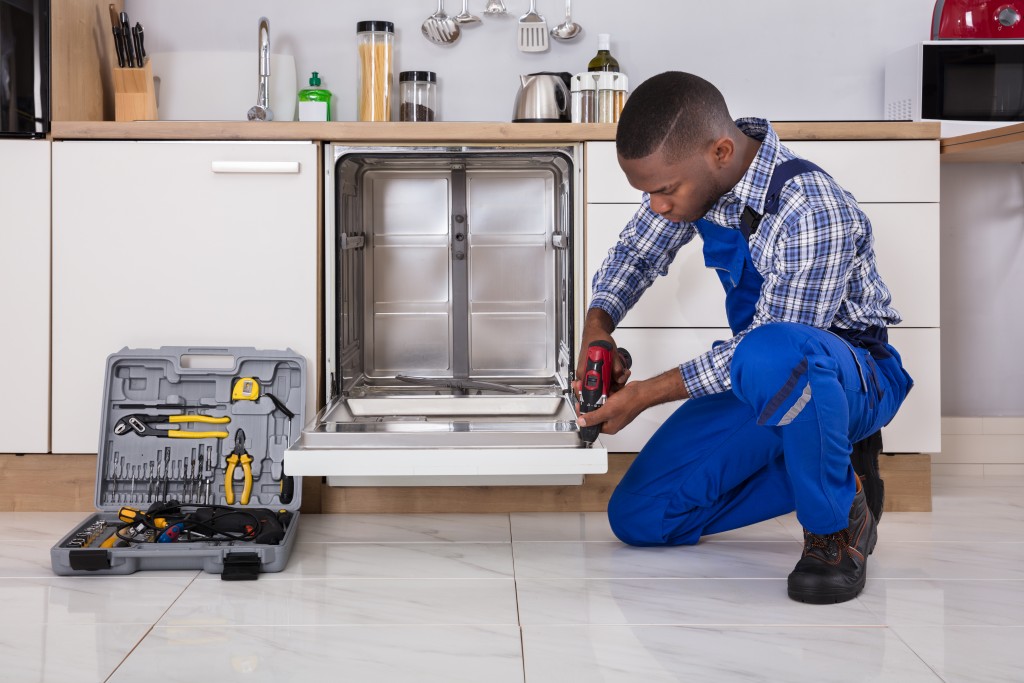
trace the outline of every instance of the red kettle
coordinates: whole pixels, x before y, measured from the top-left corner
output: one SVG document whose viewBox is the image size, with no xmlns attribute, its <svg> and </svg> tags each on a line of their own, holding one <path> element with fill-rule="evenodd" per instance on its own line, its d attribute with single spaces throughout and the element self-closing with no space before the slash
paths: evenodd
<svg viewBox="0 0 1024 683">
<path fill-rule="evenodd" d="M 1024 0 L 937 0 L 933 11 L 931 36 L 932 40 L 948 39 L 1024 39 Z"/>
</svg>

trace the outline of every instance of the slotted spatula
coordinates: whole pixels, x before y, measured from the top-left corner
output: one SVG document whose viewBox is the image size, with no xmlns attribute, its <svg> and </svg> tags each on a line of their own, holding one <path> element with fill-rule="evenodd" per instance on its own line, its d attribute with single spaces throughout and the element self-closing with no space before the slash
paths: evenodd
<svg viewBox="0 0 1024 683">
<path fill-rule="evenodd" d="M 548 49 L 548 31 L 545 19 L 536 12 L 536 0 L 531 0 L 530 9 L 528 13 L 520 17 L 518 23 L 518 49 L 523 52 L 540 52 Z"/>
</svg>

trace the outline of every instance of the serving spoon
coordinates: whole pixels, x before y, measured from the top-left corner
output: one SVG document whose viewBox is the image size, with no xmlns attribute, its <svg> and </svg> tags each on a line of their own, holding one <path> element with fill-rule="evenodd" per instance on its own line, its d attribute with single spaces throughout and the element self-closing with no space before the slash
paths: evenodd
<svg viewBox="0 0 1024 683">
<path fill-rule="evenodd" d="M 565 21 L 551 29 L 550 33 L 552 37 L 559 40 L 566 41 L 576 38 L 582 31 L 582 27 L 578 24 L 572 21 L 571 16 L 571 0 L 566 0 L 566 12 Z"/>
</svg>

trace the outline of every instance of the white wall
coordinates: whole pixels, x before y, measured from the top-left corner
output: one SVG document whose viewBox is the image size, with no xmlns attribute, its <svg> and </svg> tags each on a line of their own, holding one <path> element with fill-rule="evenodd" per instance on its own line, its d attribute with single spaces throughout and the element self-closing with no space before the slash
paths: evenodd
<svg viewBox="0 0 1024 683">
<path fill-rule="evenodd" d="M 420 25 L 436 8 L 435 0 L 126 0 L 131 21 L 144 23 L 148 53 L 185 50 L 253 50 L 253 91 L 256 77 L 257 20 L 262 14 L 270 19 L 272 49 L 295 55 L 300 84 L 316 69 L 337 97 L 335 119 L 355 119 L 355 24 L 362 19 L 386 19 L 396 23 L 396 70 L 431 70 L 439 73 L 440 115 L 445 120 L 509 120 L 520 73 L 543 71 L 583 71 L 596 50 L 597 33 L 612 34 L 612 51 L 634 84 L 664 70 L 688 70 L 708 78 L 724 91 L 734 115 L 759 115 L 778 120 L 878 119 L 882 117 L 884 60 L 887 54 L 928 37 L 933 0 L 865 0 L 843 3 L 814 0 L 733 0 L 727 3 L 684 0 L 576 0 L 572 17 L 585 28 L 583 36 L 570 43 L 553 44 L 546 54 L 522 54 L 515 48 L 516 19 L 529 8 L 528 0 L 504 0 L 512 16 L 494 19 L 483 14 L 485 0 L 470 0 L 470 9 L 485 21 L 467 29 L 453 46 L 437 46 L 421 36 Z M 538 0 L 538 10 L 552 27 L 565 17 L 563 0 Z M 446 0 L 446 11 L 454 15 L 461 7 L 461 0 Z"/>
<path fill-rule="evenodd" d="M 301 84 L 315 68 L 336 96 L 335 119 L 354 119 L 355 22 L 365 19 L 394 20 L 397 29 L 396 70 L 434 70 L 440 79 L 440 117 L 444 120 L 509 121 L 520 74 L 541 71 L 582 71 L 595 51 L 598 32 L 612 33 L 612 49 L 634 84 L 667 69 L 687 70 L 708 78 L 724 91 L 733 116 L 757 115 L 776 120 L 871 120 L 883 117 L 884 58 L 890 53 L 928 37 L 933 0 L 865 0 L 843 3 L 814 0 L 734 0 L 728 3 L 685 0 L 577 0 L 573 5 L 573 18 L 585 28 L 584 36 L 571 43 L 554 43 L 546 54 L 522 54 L 515 49 L 516 17 L 528 10 L 528 0 L 504 0 L 514 16 L 498 19 L 483 16 L 484 0 L 470 0 L 470 10 L 485 17 L 482 24 L 467 29 L 458 43 L 447 47 L 434 45 L 420 35 L 419 25 L 437 7 L 433 0 L 188 0 L 126 0 L 131 19 L 146 25 L 147 51 L 206 50 L 252 50 L 254 94 L 258 16 L 270 18 L 272 47 L 295 56 Z M 943 414 L 949 416 L 1024 416 L 1024 357 L 1019 348 L 1024 331 L 1020 313 L 1024 312 L 1024 182 L 1019 165 L 945 165 L 942 174 L 942 226 Z M 553 26 L 564 17 L 562 0 L 538 0 L 538 9 Z M 461 7 L 460 0 L 447 0 L 447 10 L 454 15 Z"/>
</svg>

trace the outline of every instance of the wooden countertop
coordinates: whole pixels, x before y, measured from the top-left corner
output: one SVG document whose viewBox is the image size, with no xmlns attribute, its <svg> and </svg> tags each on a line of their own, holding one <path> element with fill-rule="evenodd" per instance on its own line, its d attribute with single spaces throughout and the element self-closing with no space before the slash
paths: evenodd
<svg viewBox="0 0 1024 683">
<path fill-rule="evenodd" d="M 475 143 L 539 142 L 543 143 L 614 140 L 616 124 L 540 124 L 495 122 L 373 123 L 341 122 L 261 122 L 167 121 L 115 122 L 103 121 L 80 122 L 54 121 L 51 134 L 53 139 L 160 140 L 316 140 L 344 142 L 458 144 Z M 940 129 L 937 123 L 852 121 L 848 122 L 772 122 L 782 140 L 841 140 L 938 139 Z"/>
<path fill-rule="evenodd" d="M 1020 163 L 1024 162 L 1024 124 L 1014 124 L 990 130 L 942 139 L 940 145 L 940 158 L 943 163 Z"/>
</svg>

